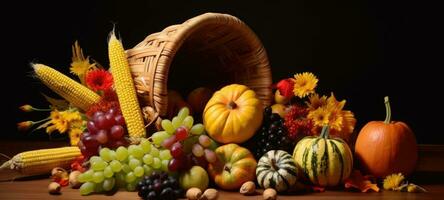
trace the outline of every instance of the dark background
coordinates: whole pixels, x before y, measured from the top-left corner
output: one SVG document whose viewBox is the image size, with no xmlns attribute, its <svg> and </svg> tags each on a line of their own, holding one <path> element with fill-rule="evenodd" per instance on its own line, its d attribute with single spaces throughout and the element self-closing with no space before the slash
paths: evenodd
<svg viewBox="0 0 444 200">
<path fill-rule="evenodd" d="M 389 95 L 391 99 L 393 119 L 403 121 L 409 124 L 416 134 L 419 143 L 444 143 L 441 128 L 443 115 L 441 92 L 441 76 L 437 69 L 442 68 L 442 15 L 437 6 L 423 1 L 408 2 L 404 1 L 290 1 L 177 1 L 140 1 L 65 1 L 47 2 L 43 1 L 15 2 L 9 6 L 2 6 L 2 34 L 3 52 L 7 52 L 0 67 L 2 71 L 3 109 L 7 111 L 3 116 L 1 138 L 33 138 L 48 139 L 44 133 L 18 133 L 15 126 L 17 122 L 31 119 L 36 120 L 43 117 L 17 111 L 18 105 L 29 104 L 40 107 L 47 105 L 39 92 L 48 92 L 32 75 L 29 62 L 40 62 L 57 68 L 67 74 L 71 56 L 71 45 L 78 39 L 86 54 L 107 66 L 107 36 L 115 22 L 126 48 L 130 48 L 142 40 L 149 34 L 157 32 L 170 25 L 180 23 L 192 17 L 207 12 L 218 12 L 231 14 L 239 18 L 249 25 L 262 41 L 267 51 L 271 63 L 274 82 L 299 72 L 310 71 L 316 74 L 320 80 L 318 88 L 320 93 L 327 94 L 334 91 L 338 99 L 347 99 L 346 109 L 353 110 L 358 120 L 357 131 L 367 122 L 373 120 L 383 120 L 385 116 L 383 97 Z M 185 82 L 191 77 L 184 77 Z"/>
</svg>

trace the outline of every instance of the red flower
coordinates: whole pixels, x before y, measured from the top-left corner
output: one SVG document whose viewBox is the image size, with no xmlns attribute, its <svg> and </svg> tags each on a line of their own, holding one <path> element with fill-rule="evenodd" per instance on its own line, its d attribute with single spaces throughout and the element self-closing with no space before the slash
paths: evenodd
<svg viewBox="0 0 444 200">
<path fill-rule="evenodd" d="M 89 87 L 95 91 L 102 91 L 110 89 L 113 83 L 113 79 L 111 73 L 108 72 L 108 71 L 100 69 L 96 70 L 94 70 L 87 73 L 86 78 L 86 82 Z"/>
<path fill-rule="evenodd" d="M 103 101 L 107 101 L 110 102 L 114 101 L 118 101 L 118 99 L 117 95 L 115 91 L 111 89 L 107 89 L 109 90 L 104 90 L 103 93 L 102 97 Z"/>
<path fill-rule="evenodd" d="M 276 86 L 280 93 L 282 95 L 288 98 L 292 97 L 294 94 L 293 90 L 294 88 L 294 83 L 293 79 L 289 78 L 288 79 L 284 79 L 278 82 Z"/>
<path fill-rule="evenodd" d="M 311 135 L 311 131 L 313 127 L 313 124 L 311 120 L 306 118 L 308 113 L 308 109 L 304 107 L 295 104 L 290 107 L 289 110 L 285 116 L 285 120 L 284 124 L 287 128 L 289 133 L 289 138 L 294 139 L 301 138 L 306 136 Z"/>
<path fill-rule="evenodd" d="M 108 101 L 106 100 L 102 97 L 101 101 L 93 105 L 86 111 L 86 115 L 91 118 L 94 114 L 95 112 L 100 111 L 104 112 L 106 113 L 109 109 L 113 108 L 116 109 L 117 113 L 120 114 L 121 114 L 120 106 L 118 101 Z"/>
</svg>

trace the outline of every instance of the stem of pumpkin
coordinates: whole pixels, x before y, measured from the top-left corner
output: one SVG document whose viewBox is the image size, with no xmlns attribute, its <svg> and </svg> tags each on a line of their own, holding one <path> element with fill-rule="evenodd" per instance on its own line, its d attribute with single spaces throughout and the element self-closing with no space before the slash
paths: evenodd
<svg viewBox="0 0 444 200">
<path fill-rule="evenodd" d="M 273 159 L 275 158 L 271 159 L 271 167 L 276 171 L 280 170 L 279 169 L 279 167 L 278 167 L 275 159 Z"/>
<path fill-rule="evenodd" d="M 329 125 L 324 125 L 322 129 L 320 137 L 323 138 L 327 139 L 329 135 L 329 128 L 330 130 Z"/>
<path fill-rule="evenodd" d="M 384 123 L 386 124 L 390 124 L 391 120 L 391 110 L 390 105 L 389 98 L 387 95 L 384 99 L 384 101 L 386 109 L 386 117 Z"/>
<path fill-rule="evenodd" d="M 237 105 L 234 101 L 230 101 L 227 106 L 229 109 L 234 109 L 238 106 Z"/>
</svg>

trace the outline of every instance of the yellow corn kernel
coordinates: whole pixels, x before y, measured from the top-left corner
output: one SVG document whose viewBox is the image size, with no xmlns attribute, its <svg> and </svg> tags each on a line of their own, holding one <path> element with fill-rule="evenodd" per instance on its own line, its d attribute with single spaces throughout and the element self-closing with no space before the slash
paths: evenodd
<svg viewBox="0 0 444 200">
<path fill-rule="evenodd" d="M 16 155 L 10 160 L 6 162 L 1 165 L 0 170 L 10 169 L 19 172 L 13 175 L 15 176 L 10 178 L 16 178 L 43 174 L 50 173 L 53 168 L 58 167 L 69 169 L 71 164 L 77 157 L 81 155 L 80 148 L 72 146 L 74 147 L 66 147 L 36 150 L 23 152 Z"/>
<path fill-rule="evenodd" d="M 68 77 L 54 69 L 42 64 L 33 64 L 34 71 L 39 79 L 52 90 L 64 98 L 74 106 L 84 111 L 88 110 L 90 106 L 100 101 L 100 96 L 93 91 L 74 80 Z"/>
<path fill-rule="evenodd" d="M 115 88 L 120 105 L 123 117 L 124 117 L 127 127 L 129 136 L 133 139 L 137 139 L 145 137 L 145 129 L 144 122 L 141 110 L 138 101 L 135 88 L 129 66 L 125 51 L 122 44 L 112 32 L 108 43 L 109 53 L 110 68 L 113 76 Z"/>
</svg>

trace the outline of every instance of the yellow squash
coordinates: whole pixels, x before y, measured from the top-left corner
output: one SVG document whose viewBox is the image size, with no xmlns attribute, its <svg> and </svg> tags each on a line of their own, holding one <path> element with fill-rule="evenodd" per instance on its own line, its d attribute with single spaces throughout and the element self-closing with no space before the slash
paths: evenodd
<svg viewBox="0 0 444 200">
<path fill-rule="evenodd" d="M 229 143 L 241 143 L 251 138 L 262 123 L 263 114 L 263 109 L 262 104 L 256 95 L 254 91 L 243 85 L 235 84 L 226 86 L 215 93 L 206 105 L 203 115 L 203 119 L 206 130 L 211 137 L 218 142 L 226 144 Z"/>
</svg>

